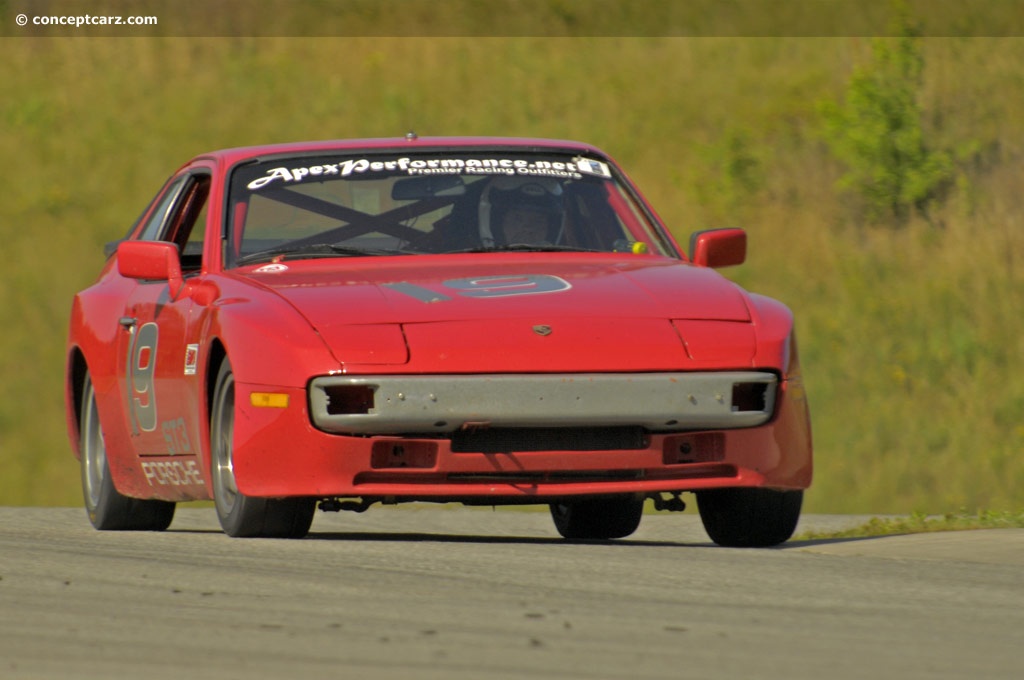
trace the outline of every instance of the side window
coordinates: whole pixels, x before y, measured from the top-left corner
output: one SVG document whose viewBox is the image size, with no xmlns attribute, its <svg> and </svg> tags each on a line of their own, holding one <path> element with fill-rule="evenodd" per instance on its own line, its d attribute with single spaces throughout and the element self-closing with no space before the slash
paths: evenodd
<svg viewBox="0 0 1024 680">
<path fill-rule="evenodd" d="M 206 229 L 206 202 L 204 197 L 203 204 L 199 211 L 187 238 L 182 252 L 190 255 L 194 254 L 200 256 L 202 255 Z"/>
<path fill-rule="evenodd" d="M 200 270 L 207 215 L 206 207 L 211 181 L 210 176 L 206 174 L 184 175 L 172 183 L 161 198 L 139 236 L 140 240 L 153 240 L 173 242 L 178 245 L 183 272 Z"/>
<path fill-rule="evenodd" d="M 178 245 L 181 256 L 182 270 L 187 271 L 199 271 L 201 264 L 204 238 L 206 229 L 207 201 L 210 189 L 211 179 L 209 175 L 195 175 L 183 191 L 175 213 L 162 240 L 172 241 Z"/>
<path fill-rule="evenodd" d="M 188 179 L 187 177 L 181 177 L 170 184 L 159 201 L 139 235 L 139 240 L 160 240 L 159 236 L 168 219 L 169 214 Z"/>
</svg>

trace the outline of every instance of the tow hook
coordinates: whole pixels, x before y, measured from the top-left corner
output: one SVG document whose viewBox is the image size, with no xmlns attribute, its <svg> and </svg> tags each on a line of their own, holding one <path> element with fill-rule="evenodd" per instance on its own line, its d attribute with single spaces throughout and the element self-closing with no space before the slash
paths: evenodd
<svg viewBox="0 0 1024 680">
<path fill-rule="evenodd" d="M 650 497 L 652 498 L 655 510 L 659 511 L 680 512 L 684 511 L 686 507 L 686 503 L 680 497 L 681 492 L 671 492 L 671 498 L 665 498 L 660 494 L 652 494 Z"/>
<path fill-rule="evenodd" d="M 344 510 L 359 513 L 365 512 L 376 502 L 373 500 L 362 499 L 358 500 L 349 500 L 343 501 L 334 497 L 334 499 L 324 499 L 319 502 L 319 510 L 326 512 L 338 512 Z"/>
</svg>

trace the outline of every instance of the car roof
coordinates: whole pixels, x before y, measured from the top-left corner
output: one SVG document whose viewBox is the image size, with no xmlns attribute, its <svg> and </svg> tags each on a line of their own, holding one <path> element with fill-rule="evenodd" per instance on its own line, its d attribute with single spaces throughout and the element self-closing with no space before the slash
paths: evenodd
<svg viewBox="0 0 1024 680">
<path fill-rule="evenodd" d="M 438 149 L 452 149 L 471 150 L 476 149 L 543 150 L 561 151 L 571 153 L 586 153 L 606 158 L 606 154 L 594 146 L 577 141 L 536 138 L 514 137 L 421 137 L 409 132 L 405 137 L 384 138 L 347 139 L 299 142 L 228 148 L 201 154 L 192 161 L 205 158 L 230 166 L 241 161 L 259 158 L 294 155 L 298 156 L 337 152 L 397 150 L 422 151 Z"/>
</svg>

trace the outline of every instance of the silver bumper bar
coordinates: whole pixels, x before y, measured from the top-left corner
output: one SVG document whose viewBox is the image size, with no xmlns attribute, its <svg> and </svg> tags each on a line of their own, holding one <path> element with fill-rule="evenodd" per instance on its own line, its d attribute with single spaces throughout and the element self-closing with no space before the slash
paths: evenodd
<svg viewBox="0 0 1024 680">
<path fill-rule="evenodd" d="M 333 433 L 369 435 L 377 434 L 446 433 L 469 427 L 545 427 L 640 426 L 655 432 L 695 429 L 725 429 L 757 426 L 769 420 L 774 412 L 777 378 L 774 373 L 751 371 L 723 372 L 620 374 L 545 374 L 333 376 L 316 377 L 310 384 L 310 410 L 315 427 Z"/>
</svg>

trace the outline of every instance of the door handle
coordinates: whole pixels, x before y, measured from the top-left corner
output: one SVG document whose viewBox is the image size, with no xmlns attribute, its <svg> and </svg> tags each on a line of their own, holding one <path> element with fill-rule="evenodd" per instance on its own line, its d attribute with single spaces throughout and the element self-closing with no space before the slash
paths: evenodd
<svg viewBox="0 0 1024 680">
<path fill-rule="evenodd" d="M 134 328 L 137 323 L 137 319 L 135 317 L 123 316 L 118 321 L 119 325 L 126 329 L 130 329 Z"/>
</svg>

